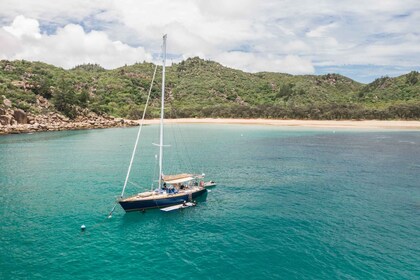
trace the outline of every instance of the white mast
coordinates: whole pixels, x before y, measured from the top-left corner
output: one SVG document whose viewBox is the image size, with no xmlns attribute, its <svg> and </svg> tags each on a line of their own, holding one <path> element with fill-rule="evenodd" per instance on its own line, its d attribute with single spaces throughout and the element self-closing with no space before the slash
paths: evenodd
<svg viewBox="0 0 420 280">
<path fill-rule="evenodd" d="M 162 79 L 161 100 L 161 108 L 160 129 L 160 133 L 159 154 L 159 181 L 158 185 L 159 191 L 161 188 L 162 179 L 163 159 L 163 138 L 164 134 L 163 130 L 164 108 L 165 83 L 165 75 L 166 53 L 166 40 L 167 36 L 166 33 L 163 37 L 163 43 L 162 50 L 163 56 L 162 75 Z"/>
</svg>

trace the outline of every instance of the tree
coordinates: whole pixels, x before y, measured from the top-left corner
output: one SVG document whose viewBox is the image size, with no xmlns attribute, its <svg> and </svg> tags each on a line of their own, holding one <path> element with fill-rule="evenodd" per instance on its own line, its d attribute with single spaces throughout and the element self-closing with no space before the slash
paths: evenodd
<svg viewBox="0 0 420 280">
<path fill-rule="evenodd" d="M 277 97 L 284 98 L 285 100 L 289 99 L 289 97 L 293 95 L 294 91 L 294 85 L 293 83 L 290 83 L 282 85 L 278 94 Z"/>
<path fill-rule="evenodd" d="M 417 71 L 413 71 L 408 74 L 407 74 L 406 78 L 406 82 L 409 84 L 414 85 L 418 82 L 418 77 L 419 73 Z"/>
<path fill-rule="evenodd" d="M 61 112 L 65 115 L 70 118 L 75 118 L 77 115 L 76 107 L 78 104 L 78 100 L 74 90 L 72 86 L 69 82 L 63 80 L 60 84 L 58 91 L 54 94 L 53 98 L 53 102 L 56 109 Z"/>
<path fill-rule="evenodd" d="M 89 101 L 89 94 L 88 90 L 84 88 L 80 94 L 79 93 L 78 99 L 80 106 L 84 107 L 85 109 L 88 105 Z"/>
<path fill-rule="evenodd" d="M 52 84 L 51 83 L 48 78 L 40 76 L 36 81 L 35 79 L 36 85 L 32 90 L 34 93 L 42 96 L 48 99 L 52 97 L 51 91 L 50 88 Z"/>
</svg>

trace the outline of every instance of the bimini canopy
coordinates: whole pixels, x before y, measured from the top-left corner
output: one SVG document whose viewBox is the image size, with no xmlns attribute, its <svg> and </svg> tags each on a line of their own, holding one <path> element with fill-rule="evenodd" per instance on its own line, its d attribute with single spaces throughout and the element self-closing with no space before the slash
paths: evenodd
<svg viewBox="0 0 420 280">
<path fill-rule="evenodd" d="M 174 175 L 167 175 L 163 176 L 163 181 L 169 184 L 177 184 L 187 182 L 195 179 L 195 175 L 191 174 L 178 174 Z"/>
</svg>

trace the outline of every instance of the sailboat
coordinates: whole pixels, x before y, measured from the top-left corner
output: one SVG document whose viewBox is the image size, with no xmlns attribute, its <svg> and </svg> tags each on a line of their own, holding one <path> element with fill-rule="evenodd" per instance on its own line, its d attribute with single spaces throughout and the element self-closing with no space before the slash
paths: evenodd
<svg viewBox="0 0 420 280">
<path fill-rule="evenodd" d="M 126 212 L 135 211 L 142 211 L 153 208 L 161 208 L 176 205 L 186 205 L 185 203 L 194 201 L 197 198 L 207 193 L 207 188 L 209 184 L 215 185 L 214 181 L 204 182 L 204 178 L 205 174 L 196 174 L 186 173 L 171 175 L 164 175 L 163 170 L 163 147 L 165 146 L 163 142 L 164 138 L 164 112 L 165 90 L 165 74 L 166 52 L 166 43 L 167 35 L 163 35 L 163 41 L 162 52 L 163 56 L 162 71 L 161 105 L 160 120 L 160 139 L 159 144 L 155 144 L 159 149 L 159 170 L 158 185 L 156 189 L 139 193 L 125 198 L 124 194 L 139 139 L 143 122 L 141 122 L 126 178 L 122 192 L 119 199 L 117 200 L 120 205 Z M 150 95 L 151 85 L 149 92 L 149 96 L 146 102 L 146 106 L 144 111 L 142 120 L 144 120 L 145 113 Z M 156 73 L 155 67 L 152 84 Z"/>
</svg>

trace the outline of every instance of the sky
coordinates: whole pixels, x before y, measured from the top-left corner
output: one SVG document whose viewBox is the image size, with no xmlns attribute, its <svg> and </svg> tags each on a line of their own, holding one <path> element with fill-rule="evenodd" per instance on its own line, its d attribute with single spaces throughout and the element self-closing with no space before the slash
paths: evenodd
<svg viewBox="0 0 420 280">
<path fill-rule="evenodd" d="M 253 73 L 264 71 L 297 74 L 314 74 L 339 73 L 366 84 L 381 76 L 398 76 L 414 70 L 420 71 L 420 0 L 229 0 L 68 0 L 0 0 L 0 59 L 12 60 L 21 59 L 44 62 L 68 69 L 84 63 L 96 63 L 108 69 L 145 61 L 158 63 L 163 34 L 168 34 L 167 50 L 170 63 L 177 63 L 187 58 L 196 56 L 218 62 L 225 66 Z"/>
</svg>

